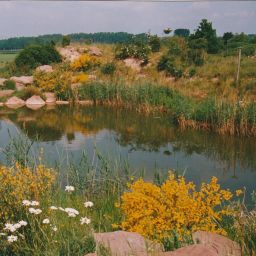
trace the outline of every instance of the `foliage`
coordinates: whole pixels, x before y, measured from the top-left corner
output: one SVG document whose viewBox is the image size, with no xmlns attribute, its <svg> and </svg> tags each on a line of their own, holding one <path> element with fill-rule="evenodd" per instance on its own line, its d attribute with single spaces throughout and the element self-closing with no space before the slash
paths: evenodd
<svg viewBox="0 0 256 256">
<path fill-rule="evenodd" d="M 16 164 L 14 167 L 10 168 L 2 166 L 0 168 L 0 183 L 1 181 L 0 191 L 1 195 L 0 202 L 1 207 L 0 218 L 1 221 L 7 221 L 11 218 L 14 220 L 18 220 L 17 218 L 21 217 L 22 200 L 29 198 L 37 200 L 39 199 L 48 198 L 50 192 L 54 181 L 55 177 L 52 170 L 40 165 L 35 168 L 35 170 L 32 170 L 26 167 Z"/>
<path fill-rule="evenodd" d="M 97 66 L 100 64 L 97 58 L 93 56 L 91 56 L 87 54 L 83 54 L 77 59 L 72 62 L 71 65 L 70 65 L 73 70 L 82 71 L 87 71 Z"/>
<path fill-rule="evenodd" d="M 175 36 L 188 37 L 190 34 L 190 30 L 189 29 L 179 28 L 181 29 L 176 29 L 174 30 L 174 34 Z"/>
<path fill-rule="evenodd" d="M 101 72 L 106 75 L 113 75 L 116 69 L 116 67 L 115 63 L 111 62 L 113 63 L 108 63 L 104 64 L 101 68 Z"/>
<path fill-rule="evenodd" d="M 204 63 L 206 56 L 207 43 L 206 39 L 202 38 L 198 38 L 200 39 L 193 39 L 189 41 L 189 46 L 190 48 L 188 52 L 188 57 L 189 61 L 193 63 L 198 66 L 202 66 Z"/>
<path fill-rule="evenodd" d="M 227 45 L 229 39 L 230 40 L 232 37 L 233 39 L 233 35 L 234 36 L 232 32 L 225 32 L 223 35 L 222 39 L 223 39 L 225 45 Z"/>
<path fill-rule="evenodd" d="M 18 70 L 23 70 L 21 71 L 27 72 L 31 69 L 33 69 L 37 67 L 38 66 L 43 65 L 60 62 L 61 61 L 61 57 L 57 50 L 53 46 L 49 44 L 50 45 L 32 45 L 27 47 L 19 53 L 15 60 L 15 63 Z"/>
<path fill-rule="evenodd" d="M 77 76 L 76 74 L 75 81 L 73 82 L 78 83 L 86 83 L 89 79 L 87 74 L 83 73 L 79 73 Z"/>
<path fill-rule="evenodd" d="M 15 90 L 16 88 L 15 82 L 11 80 L 6 80 L 4 83 L 4 87 L 7 89 L 11 90 Z"/>
<path fill-rule="evenodd" d="M 151 51 L 154 52 L 159 52 L 161 47 L 161 43 L 160 38 L 156 35 L 152 36 L 150 36 L 149 39 L 149 46 L 151 47 Z"/>
<path fill-rule="evenodd" d="M 124 215 L 124 219 L 121 225 L 122 229 L 133 232 L 137 232 L 151 239 L 156 239 L 161 241 L 171 236 L 172 233 L 175 232 L 180 235 L 180 240 L 198 230 L 208 231 L 223 234 L 227 234 L 218 224 L 224 216 L 228 216 L 233 213 L 224 207 L 217 209 L 222 203 L 227 202 L 232 198 L 232 193 L 228 190 L 222 190 L 217 182 L 217 178 L 213 177 L 208 184 L 202 183 L 199 191 L 196 191 L 195 186 L 192 182 L 186 183 L 185 178 L 180 176 L 177 178 L 171 173 L 169 177 L 161 186 L 158 186 L 142 180 L 142 178 L 129 186 L 130 190 L 122 195 L 120 207 Z"/>
<path fill-rule="evenodd" d="M 166 34 L 170 34 L 172 30 L 171 28 L 166 28 L 162 31 Z"/>
<path fill-rule="evenodd" d="M 26 100 L 34 95 L 37 95 L 41 97 L 42 98 L 44 98 L 43 94 L 41 93 L 40 89 L 34 86 L 28 86 L 27 88 L 26 86 L 23 90 L 15 92 L 15 95 L 20 98 L 24 100 Z"/>
<path fill-rule="evenodd" d="M 182 69 L 181 68 L 177 68 L 174 62 L 174 58 L 170 56 L 166 56 L 164 54 L 159 61 L 157 67 L 158 71 L 166 71 L 164 72 L 168 75 L 174 76 L 172 77 L 178 78 L 182 77 L 183 73 Z"/>
<path fill-rule="evenodd" d="M 207 52 L 210 53 L 216 53 L 218 52 L 220 48 L 220 44 L 217 37 L 216 32 L 216 30 L 212 28 L 212 23 L 207 21 L 208 20 L 203 18 L 194 34 L 193 34 L 189 37 L 193 40 L 194 39 L 205 39 L 207 42 Z"/>
<path fill-rule="evenodd" d="M 64 35 L 66 36 L 63 36 L 62 41 L 62 46 L 65 47 L 69 45 L 70 45 L 70 41 L 71 41 L 70 37 L 68 35 Z"/>
</svg>

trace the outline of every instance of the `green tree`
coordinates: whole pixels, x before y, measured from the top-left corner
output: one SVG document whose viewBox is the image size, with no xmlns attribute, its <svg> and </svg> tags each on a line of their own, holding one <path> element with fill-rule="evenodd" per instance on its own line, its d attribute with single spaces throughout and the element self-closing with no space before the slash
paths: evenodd
<svg viewBox="0 0 256 256">
<path fill-rule="evenodd" d="M 232 37 L 233 39 L 233 35 L 234 36 L 232 32 L 225 32 L 223 35 L 222 40 L 223 40 L 225 45 L 227 45 L 228 39 L 229 41 Z"/>
<path fill-rule="evenodd" d="M 149 44 L 151 48 L 152 52 L 159 52 L 161 47 L 161 43 L 160 38 L 156 35 L 152 36 L 150 36 L 149 39 Z"/>
<path fill-rule="evenodd" d="M 199 39 L 201 38 L 206 40 L 207 42 L 207 52 L 210 53 L 216 53 L 219 51 L 220 47 L 220 43 L 217 37 L 216 30 L 212 28 L 212 23 L 207 21 L 207 19 L 202 19 L 195 33 L 190 36 L 191 39 Z"/>
<path fill-rule="evenodd" d="M 68 35 L 64 35 L 66 36 L 63 36 L 62 41 L 62 46 L 64 47 L 70 45 L 71 40 L 69 36 Z"/>
<path fill-rule="evenodd" d="M 174 30 L 174 34 L 175 36 L 188 37 L 190 35 L 190 31 L 191 30 L 187 29 L 179 28 L 181 29 L 176 29 Z"/>
</svg>

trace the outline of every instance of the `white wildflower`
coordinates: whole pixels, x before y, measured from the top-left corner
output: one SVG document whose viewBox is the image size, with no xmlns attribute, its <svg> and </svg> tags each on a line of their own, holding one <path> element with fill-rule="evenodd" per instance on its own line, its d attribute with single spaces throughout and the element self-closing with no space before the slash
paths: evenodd
<svg viewBox="0 0 256 256">
<path fill-rule="evenodd" d="M 0 236 L 6 236 L 8 234 L 4 233 L 0 233 Z"/>
<path fill-rule="evenodd" d="M 93 205 L 93 202 L 87 201 L 89 202 L 85 202 L 84 205 L 86 208 L 91 207 L 93 207 L 94 203 Z"/>
<path fill-rule="evenodd" d="M 56 226 L 54 226 L 53 225 L 52 230 L 56 232 L 58 230 Z"/>
<path fill-rule="evenodd" d="M 83 217 L 80 219 L 81 225 L 87 224 L 87 225 L 91 223 L 91 220 L 90 219 L 86 217 Z"/>
<path fill-rule="evenodd" d="M 22 226 L 26 226 L 28 223 L 25 221 L 21 220 L 20 222 L 19 220 L 19 224 Z"/>
<path fill-rule="evenodd" d="M 43 220 L 42 223 L 45 224 L 49 224 L 50 222 L 51 221 L 47 218 Z"/>
<path fill-rule="evenodd" d="M 80 214 L 79 213 L 76 209 L 70 208 L 65 208 L 65 212 L 67 213 L 69 217 L 77 217 L 75 216 Z"/>
<path fill-rule="evenodd" d="M 64 211 L 65 211 L 65 209 L 61 207 L 58 207 L 59 210 Z"/>
<path fill-rule="evenodd" d="M 34 206 L 38 206 L 39 204 L 39 202 L 37 201 L 31 201 L 31 204 L 29 205 Z"/>
<path fill-rule="evenodd" d="M 32 203 L 28 200 L 24 200 L 23 199 L 22 204 L 26 206 L 30 206 L 31 204 Z"/>
<path fill-rule="evenodd" d="M 75 190 L 74 186 L 66 186 L 65 189 L 65 191 L 70 192 L 74 191 Z"/>
<path fill-rule="evenodd" d="M 16 228 L 13 224 L 7 223 L 6 222 L 4 230 L 9 230 L 11 232 L 15 232 L 16 230 Z"/>
<path fill-rule="evenodd" d="M 36 214 L 37 215 L 41 213 L 43 211 L 41 209 L 29 208 L 29 212 L 32 214 Z"/>
<path fill-rule="evenodd" d="M 21 224 L 19 223 L 17 223 L 13 225 L 15 229 L 19 229 L 21 226 Z"/>
<path fill-rule="evenodd" d="M 54 206 L 51 206 L 50 209 L 53 210 L 58 210 L 58 207 Z"/>
<path fill-rule="evenodd" d="M 11 235 L 7 237 L 8 242 L 13 243 L 11 242 L 17 241 L 18 237 L 13 235 Z"/>
</svg>

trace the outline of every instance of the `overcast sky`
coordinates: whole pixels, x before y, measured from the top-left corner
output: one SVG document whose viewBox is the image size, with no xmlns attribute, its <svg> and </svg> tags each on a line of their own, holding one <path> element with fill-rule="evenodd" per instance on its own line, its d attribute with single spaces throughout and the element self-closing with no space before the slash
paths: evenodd
<svg viewBox="0 0 256 256">
<path fill-rule="evenodd" d="M 164 27 L 171 27 L 172 29 L 181 28 L 188 28 L 192 31 L 196 28 L 199 22 L 203 17 L 213 22 L 213 26 L 217 29 L 217 34 L 222 35 L 225 31 L 252 33 L 256 33 L 256 1 L 246 2 L 213 2 L 175 3 L 137 2 L 85 2 L 77 1 L 73 2 L 63 1 L 54 2 L 20 1 L 0 1 L 0 38 L 7 38 L 17 36 L 27 36 L 45 34 L 60 33 L 65 34 L 79 32 L 83 32 L 87 33 L 91 32 L 122 31 L 134 33 L 149 32 L 161 34 Z"/>
</svg>

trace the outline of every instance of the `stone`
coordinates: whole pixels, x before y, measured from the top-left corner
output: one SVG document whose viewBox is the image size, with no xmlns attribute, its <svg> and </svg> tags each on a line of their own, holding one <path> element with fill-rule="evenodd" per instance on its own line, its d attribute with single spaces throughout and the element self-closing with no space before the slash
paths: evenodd
<svg viewBox="0 0 256 256">
<path fill-rule="evenodd" d="M 102 246 L 108 250 L 109 250 L 111 256 L 112 255 L 124 256 L 129 255 L 140 255 L 140 253 L 148 253 L 149 251 L 157 253 L 159 253 L 163 251 L 163 249 L 161 245 L 144 239 L 142 236 L 136 233 L 131 232 L 119 231 L 114 231 L 116 232 L 100 233 L 96 233 L 94 234 L 94 238 L 96 243 L 96 247 Z"/>
<path fill-rule="evenodd" d="M 81 55 L 81 54 L 78 50 L 71 46 L 67 46 L 69 47 L 61 48 L 58 49 L 60 54 L 64 59 L 64 60 L 73 62 L 74 60 L 78 59 Z"/>
<path fill-rule="evenodd" d="M 90 106 L 94 104 L 95 103 L 91 100 L 81 100 L 76 102 L 79 104 L 82 105 Z"/>
<path fill-rule="evenodd" d="M 16 81 L 15 86 L 17 91 L 22 91 L 25 87 L 25 85 L 21 83 L 17 82 Z"/>
<path fill-rule="evenodd" d="M 58 105 L 68 105 L 69 103 L 69 101 L 65 101 L 57 100 L 56 103 Z"/>
<path fill-rule="evenodd" d="M 0 107 L 3 107 L 4 105 L 4 103 L 2 102 L 0 102 Z"/>
<path fill-rule="evenodd" d="M 25 85 L 32 84 L 33 82 L 33 76 L 22 76 L 18 77 L 14 76 L 9 79 L 15 82 L 15 83 L 19 83 Z"/>
<path fill-rule="evenodd" d="M 96 75 L 89 74 L 88 77 L 89 80 L 96 80 L 97 76 L 96 78 Z"/>
<path fill-rule="evenodd" d="M 90 46 L 89 49 L 89 54 L 91 55 L 98 56 L 102 56 L 102 52 L 101 49 L 97 48 L 99 47 L 94 46 Z"/>
<path fill-rule="evenodd" d="M 31 109 L 36 110 L 44 106 L 45 105 L 45 101 L 39 96 L 37 95 L 33 95 L 33 96 L 26 100 L 26 106 Z"/>
<path fill-rule="evenodd" d="M 50 92 L 45 92 L 44 95 L 46 99 L 45 103 L 48 104 L 56 104 L 56 98 L 54 93 Z"/>
<path fill-rule="evenodd" d="M 0 98 L 5 97 L 10 97 L 14 92 L 14 90 L 0 90 Z"/>
<path fill-rule="evenodd" d="M 36 69 L 36 71 L 40 72 L 49 73 L 53 72 L 53 69 L 51 65 L 41 65 L 43 66 L 38 66 Z"/>
<path fill-rule="evenodd" d="M 239 245 L 235 242 L 223 236 L 214 233 L 203 231 L 198 231 L 192 234 L 194 243 L 202 244 L 205 245 L 209 245 L 214 248 L 219 256 L 241 256 L 241 249 Z"/>
<path fill-rule="evenodd" d="M 8 80 L 4 78 L 0 78 L 0 86 L 4 86 L 5 81 L 6 81 Z"/>
<path fill-rule="evenodd" d="M 5 102 L 5 105 L 9 108 L 16 109 L 24 106 L 25 105 L 25 101 L 15 96 L 10 98 Z"/>
<path fill-rule="evenodd" d="M 141 64 L 144 63 L 140 60 L 133 58 L 128 58 L 124 60 L 125 65 L 128 67 L 129 67 L 134 70 L 139 72 L 141 69 Z"/>
</svg>

